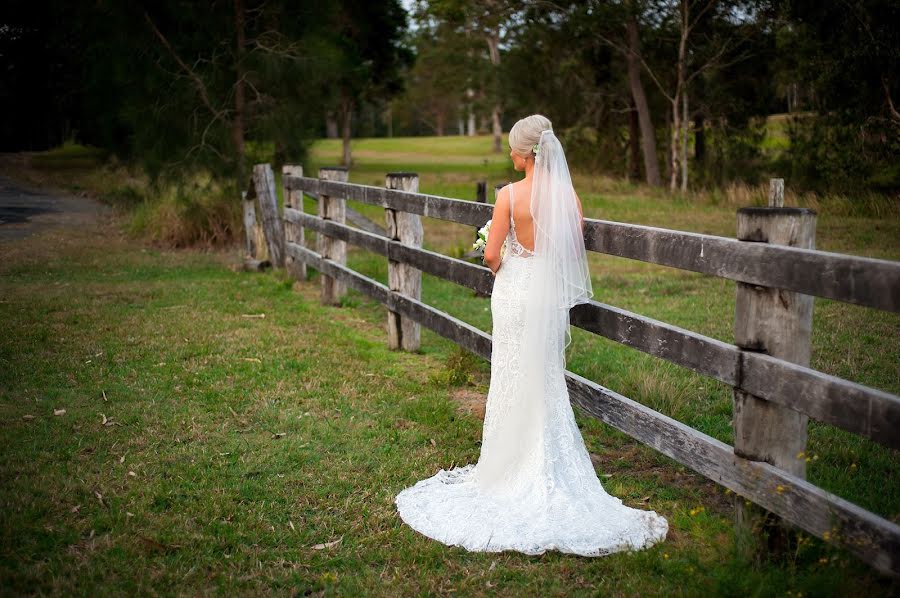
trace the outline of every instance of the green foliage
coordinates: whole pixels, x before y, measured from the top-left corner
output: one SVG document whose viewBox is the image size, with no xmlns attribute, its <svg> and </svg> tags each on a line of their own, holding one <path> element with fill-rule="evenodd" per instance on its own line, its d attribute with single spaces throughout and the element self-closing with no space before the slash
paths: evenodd
<svg viewBox="0 0 900 598">
<path fill-rule="evenodd" d="M 763 152 L 763 142 L 767 134 L 768 125 L 765 119 L 751 119 L 739 125 L 732 124 L 724 119 L 713 123 L 703 131 L 705 150 L 705 154 L 702 160 L 695 160 L 691 165 L 693 171 L 692 178 L 699 187 L 719 187 L 731 182 L 738 182 L 754 185 L 760 183 L 765 175 L 770 173 L 770 164 Z M 696 135 L 695 131 L 694 136 L 696 147 Z"/>
<path fill-rule="evenodd" d="M 611 172 L 624 173 L 626 169 L 626 151 L 627 140 L 621 131 L 610 131 L 602 133 L 592 126 L 574 126 L 559 131 L 559 137 L 564 146 L 570 166 L 586 172 Z"/>
<path fill-rule="evenodd" d="M 81 144 L 71 138 L 64 141 L 61 145 L 39 153 L 32 157 L 31 164 L 36 167 L 49 170 L 74 169 L 85 169 L 99 167 L 108 156 L 108 151 L 104 149 Z"/>
<path fill-rule="evenodd" d="M 482 366 L 483 362 L 479 357 L 460 347 L 455 347 L 445 359 L 443 368 L 431 374 L 429 380 L 434 384 L 442 386 L 454 386 L 475 385 L 475 374 Z"/>
<path fill-rule="evenodd" d="M 793 180 L 797 185 L 818 190 L 831 190 L 844 193 L 856 194 L 867 189 L 886 192 L 900 192 L 900 141 L 898 137 L 884 138 L 879 129 L 873 130 L 843 121 L 833 115 L 811 115 L 792 119 L 789 124 L 790 145 L 783 159 L 790 167 Z"/>
<path fill-rule="evenodd" d="M 165 186 L 159 185 L 153 188 L 151 197 L 136 207 L 132 214 L 129 229 L 134 234 L 146 237 L 159 244 L 171 247 L 209 246 L 223 246 L 233 243 L 242 232 L 241 209 L 240 202 L 235 200 L 228 187 L 223 188 L 215 181 L 209 178 L 195 177 L 191 180 Z"/>
</svg>

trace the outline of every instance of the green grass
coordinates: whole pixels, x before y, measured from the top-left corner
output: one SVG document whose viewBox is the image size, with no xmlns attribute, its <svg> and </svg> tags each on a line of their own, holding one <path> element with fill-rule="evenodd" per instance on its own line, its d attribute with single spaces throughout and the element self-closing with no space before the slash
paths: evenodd
<svg viewBox="0 0 900 598">
<path fill-rule="evenodd" d="M 731 496 L 713 484 L 592 419 L 577 417 L 608 490 L 630 505 L 657 510 L 671 521 L 668 541 L 645 551 L 592 559 L 550 553 L 540 556 L 470 553 L 429 540 L 402 524 L 391 501 L 398 491 L 444 466 L 476 461 L 482 421 L 459 408 L 459 398 L 486 392 L 487 368 L 482 362 L 462 358 L 449 343 L 426 331 L 421 354 L 390 352 L 384 344 L 384 309 L 352 293 L 342 309 L 319 306 L 317 280 L 294 286 L 279 274 L 249 275 L 228 270 L 225 255 L 153 250 L 88 230 L 31 238 L 10 247 L 0 273 L 0 316 L 7 330 L 0 340 L 0 413 L 2 422 L 0 584 L 8 593 L 151 593 L 204 594 L 313 593 L 399 595 L 448 592 L 505 594 L 746 595 L 885 593 L 890 588 L 852 557 L 809 538 L 790 562 L 750 569 L 731 557 Z M 427 277 L 425 298 L 444 308 L 457 301 L 470 320 L 487 325 L 486 301 Z M 624 375 L 633 365 L 614 352 L 597 354 L 597 367 Z M 313 547 L 340 539 L 339 543 L 323 550 Z"/>
<path fill-rule="evenodd" d="M 318 278 L 293 286 L 282 274 L 246 275 L 227 268 L 236 255 L 153 249 L 106 230 L 55 231 L 4 245 L 0 276 L 0 448 L 0 587 L 7 593 L 100 593 L 409 595 L 438 593 L 536 595 L 888 595 L 899 590 L 847 553 L 808 536 L 787 561 L 750 567 L 734 557 L 732 547 L 733 494 L 592 418 L 576 416 L 606 488 L 630 506 L 655 509 L 671 522 L 668 540 L 648 550 L 593 559 L 561 555 L 477 554 L 435 543 L 401 524 L 391 501 L 397 492 L 444 467 L 477 461 L 482 421 L 466 407 L 487 393 L 489 366 L 426 330 L 419 355 L 386 351 L 384 308 L 351 291 L 340 309 L 318 304 Z M 731 442 L 731 397 L 729 388 L 602 338 L 576 330 L 568 361 L 570 369 L 726 442 Z M 608 256 L 591 255 L 596 299 L 732 342 L 734 288 L 731 282 Z M 900 394 L 900 316 L 823 300 L 815 300 L 812 367 Z M 420 170 L 422 192 L 474 198 L 474 181 L 513 178 L 501 157 L 477 166 L 489 147 L 486 138 L 441 140 L 362 140 L 351 181 L 380 185 L 387 170 Z M 810 427 L 809 480 L 887 518 L 900 522 L 900 462 L 894 452 L 825 425 Z M 576 182 L 588 216 L 733 236 L 735 206 L 730 199 L 675 197 L 627 183 L 578 175 Z M 852 217 L 820 208 L 818 247 L 899 260 L 897 217 Z M 490 330 L 489 301 L 451 283 L 425 275 L 422 299 L 485 330 Z M 426 219 L 425 246 L 457 256 L 471 243 L 472 228 Z M 351 249 L 349 265 L 385 282 L 385 259 Z M 337 144 L 327 141 L 315 147 L 308 173 L 331 160 Z M 383 223 L 381 209 L 357 205 L 373 219 Z M 312 547 L 341 539 L 328 549 Z"/>
<path fill-rule="evenodd" d="M 40 169 L 57 170 L 84 169 L 95 168 L 101 165 L 109 153 L 104 149 L 80 144 L 72 140 L 68 140 L 59 147 L 33 155 L 32 164 Z"/>
</svg>

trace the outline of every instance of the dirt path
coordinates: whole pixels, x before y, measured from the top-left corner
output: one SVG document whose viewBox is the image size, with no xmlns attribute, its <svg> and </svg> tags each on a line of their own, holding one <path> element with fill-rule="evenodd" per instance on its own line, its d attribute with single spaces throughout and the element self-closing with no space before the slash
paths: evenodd
<svg viewBox="0 0 900 598">
<path fill-rule="evenodd" d="M 106 214 L 110 211 L 108 207 L 92 199 L 74 196 L 59 192 L 51 192 L 30 187 L 0 175 L 0 242 L 24 238 L 48 227 L 79 227 L 95 225 Z"/>
</svg>

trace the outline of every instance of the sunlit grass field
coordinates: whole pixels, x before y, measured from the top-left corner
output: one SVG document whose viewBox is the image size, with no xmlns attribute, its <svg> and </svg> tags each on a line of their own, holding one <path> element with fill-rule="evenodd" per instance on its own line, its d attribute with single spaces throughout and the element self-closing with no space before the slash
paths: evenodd
<svg viewBox="0 0 900 598">
<path fill-rule="evenodd" d="M 6 332 L 0 336 L 0 522 L 0 587 L 5 593 L 380 595 L 731 595 L 890 595 L 899 589 L 845 552 L 808 536 L 786 561 L 750 567 L 734 557 L 732 545 L 733 494 L 590 417 L 575 413 L 605 488 L 631 506 L 655 510 L 670 519 L 669 538 L 650 550 L 592 559 L 549 553 L 542 556 L 469 553 L 422 537 L 399 521 L 391 499 L 403 488 L 446 467 L 477 461 L 481 428 L 478 407 L 489 385 L 489 365 L 425 330 L 420 354 L 387 351 L 384 308 L 351 290 L 339 308 L 318 305 L 318 277 L 293 285 L 282 273 L 250 274 L 232 271 L 240 252 L 174 251 L 123 235 L 125 216 L 90 230 L 49 232 L 0 247 L 0 318 Z M 575 330 L 568 368 L 723 441 L 732 442 L 730 388 L 599 337 Z M 629 260 L 591 254 L 595 299 L 733 342 L 734 283 Z M 516 178 L 505 155 L 491 155 L 489 137 L 354 141 L 353 182 L 383 186 L 386 171 L 418 171 L 422 192 L 474 200 L 477 180 L 493 185 Z M 812 367 L 890 392 L 900 393 L 900 316 L 819 299 L 815 300 Z M 586 216 L 733 236 L 737 206 L 764 202 L 764 190 L 736 189 L 675 197 L 625 181 L 575 173 Z M 821 424 L 810 425 L 808 479 L 891 520 L 900 523 L 900 461 L 895 452 Z M 899 260 L 900 219 L 893 212 L 881 217 L 855 215 L 841 200 L 789 196 L 787 203 L 819 201 L 818 248 Z M 489 299 L 426 274 L 422 299 L 489 332 Z M 425 247 L 459 257 L 469 249 L 473 228 L 425 218 Z M 387 276 L 385 258 L 351 249 L 349 265 L 384 282 Z M 314 145 L 306 174 L 336 163 L 341 144 L 330 139 Z M 353 204 L 371 219 L 383 224 L 382 209 Z M 72 184 L 93 175 L 93 171 L 66 175 Z"/>
</svg>

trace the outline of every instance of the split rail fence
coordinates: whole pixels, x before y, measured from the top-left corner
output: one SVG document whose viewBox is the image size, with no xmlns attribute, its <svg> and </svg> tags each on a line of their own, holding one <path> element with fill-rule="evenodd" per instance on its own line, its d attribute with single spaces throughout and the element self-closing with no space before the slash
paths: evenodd
<svg viewBox="0 0 900 598">
<path fill-rule="evenodd" d="M 900 263 L 814 250 L 815 211 L 783 206 L 783 181 L 774 178 L 768 207 L 745 207 L 737 210 L 737 239 L 603 220 L 585 219 L 585 243 L 588 250 L 711 275 L 736 281 L 735 345 L 594 300 L 570 311 L 573 325 L 733 386 L 733 447 L 577 374 L 565 372 L 572 403 L 591 415 L 736 493 L 736 535 L 751 555 L 779 548 L 771 540 L 793 526 L 847 549 L 881 572 L 900 577 L 900 526 L 806 481 L 805 460 L 796 456 L 806 450 L 808 419 L 813 419 L 865 437 L 895 450 L 900 448 L 900 397 L 809 368 L 813 297 L 819 297 L 900 313 Z M 279 214 L 273 173 L 269 164 L 257 165 L 244 200 L 248 260 L 257 258 L 257 204 L 269 256 L 274 267 L 285 267 L 296 279 L 305 279 L 307 265 L 321 273 L 321 301 L 337 305 L 348 286 L 380 302 L 388 308 L 388 343 L 394 349 L 417 350 L 420 324 L 489 361 L 492 352 L 490 335 L 421 301 L 421 271 L 488 295 L 494 280 L 488 268 L 423 249 L 422 216 L 478 227 L 492 216 L 491 205 L 418 193 L 418 177 L 411 173 L 387 174 L 385 188 L 349 183 L 346 168 L 320 168 L 317 178 L 304 177 L 300 166 L 285 166 L 282 175 L 284 206 Z M 348 243 L 388 258 L 388 286 L 345 266 Z M 347 199 L 385 208 L 386 234 L 346 225 Z M 303 212 L 303 193 L 318 199 L 317 215 Z M 316 250 L 306 247 L 304 230 L 316 231 Z M 764 529 L 773 532 L 767 543 L 760 544 L 757 532 Z"/>
</svg>

